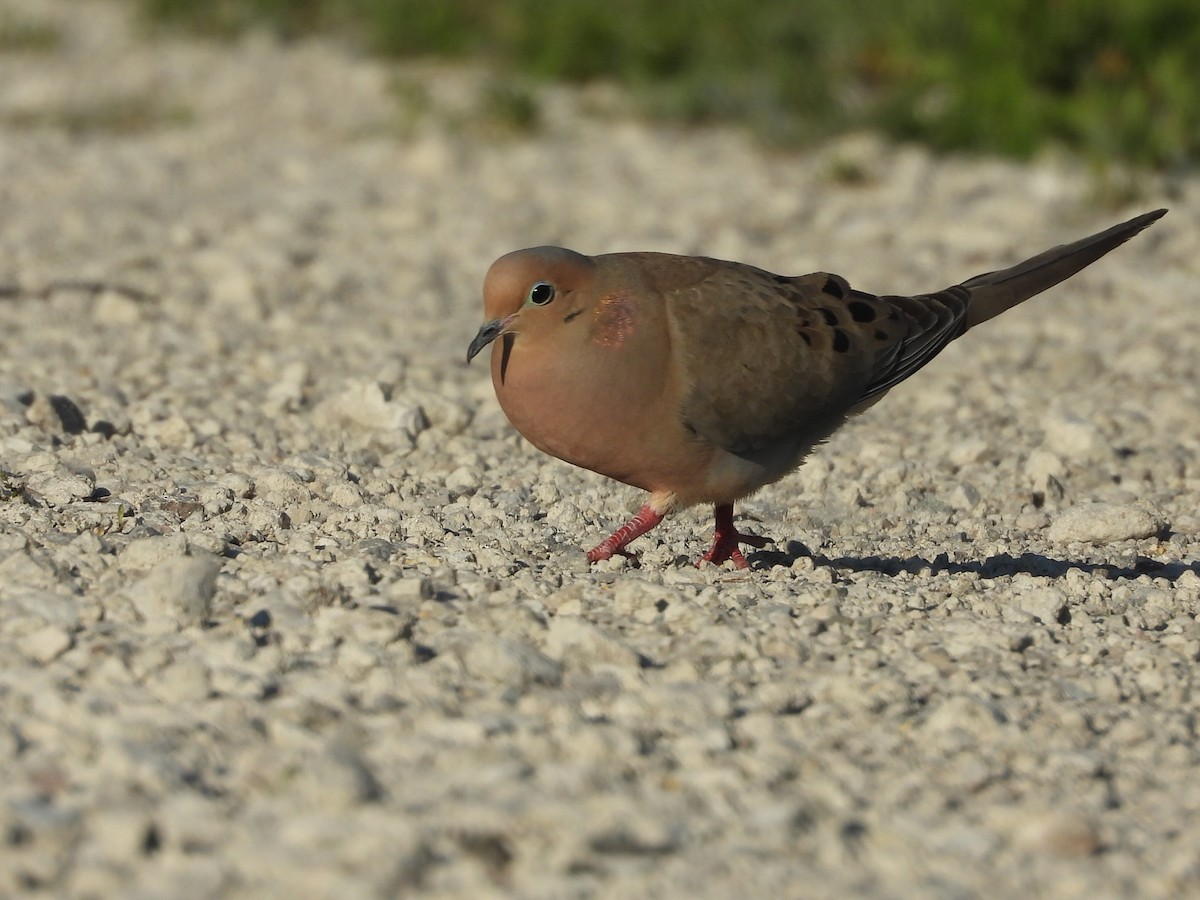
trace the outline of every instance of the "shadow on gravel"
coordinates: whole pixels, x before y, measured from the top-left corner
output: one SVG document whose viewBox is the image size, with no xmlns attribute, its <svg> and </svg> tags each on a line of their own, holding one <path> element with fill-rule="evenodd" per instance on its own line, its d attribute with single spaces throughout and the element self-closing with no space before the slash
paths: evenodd
<svg viewBox="0 0 1200 900">
<path fill-rule="evenodd" d="M 975 573 L 984 578 L 1010 577 L 1019 573 L 1050 578 L 1060 578 L 1073 568 L 1089 574 L 1099 574 L 1111 579 L 1135 579 L 1144 575 L 1174 582 L 1189 570 L 1200 576 L 1200 562 L 1163 562 L 1136 555 L 1130 565 L 1124 565 L 1055 559 L 1031 552 L 1016 556 L 1001 554 L 982 560 L 951 561 L 945 552 L 931 560 L 923 557 L 852 556 L 832 557 L 812 552 L 800 542 L 789 541 L 785 552 L 759 551 L 750 560 L 790 566 L 797 558 L 810 557 L 816 565 L 851 572 L 876 572 L 887 575 L 896 575 L 902 572 L 927 575 Z"/>
</svg>

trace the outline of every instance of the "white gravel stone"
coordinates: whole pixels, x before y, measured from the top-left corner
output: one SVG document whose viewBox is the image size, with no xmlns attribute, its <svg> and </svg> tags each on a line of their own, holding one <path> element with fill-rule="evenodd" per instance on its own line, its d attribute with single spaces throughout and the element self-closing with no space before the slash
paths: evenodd
<svg viewBox="0 0 1200 900">
<path fill-rule="evenodd" d="M 163 419 L 150 422 L 145 424 L 139 429 L 144 436 L 162 446 L 174 449 L 185 450 L 193 448 L 196 444 L 196 435 L 190 422 L 181 415 L 170 415 Z"/>
<path fill-rule="evenodd" d="M 43 553 L 19 551 L 10 553 L 7 557 L 0 561 L 0 583 L 11 589 L 20 587 L 38 590 L 50 590 L 59 586 L 59 578 L 52 563 Z"/>
<path fill-rule="evenodd" d="M 1065 474 L 1066 465 L 1060 456 L 1042 447 L 1035 449 L 1030 453 L 1025 466 L 1025 473 L 1031 484 L 1038 488 L 1044 488 L 1049 479 L 1059 479 Z"/>
<path fill-rule="evenodd" d="M 185 556 L 189 550 L 186 536 L 180 533 L 142 538 L 131 541 L 118 554 L 118 564 L 124 570 L 131 572 L 146 572 L 163 562 Z"/>
<path fill-rule="evenodd" d="M 382 438 L 393 440 L 400 439 L 412 443 L 427 424 L 424 414 L 420 407 L 389 400 L 380 385 L 373 381 L 359 381 L 351 384 L 341 393 L 324 401 L 316 407 L 313 414 L 315 422 L 325 427 L 339 429 L 347 428 L 377 434 Z"/>
<path fill-rule="evenodd" d="M 1163 522 L 1156 512 L 1143 506 L 1133 504 L 1125 505 L 1090 503 L 1072 507 L 1059 514 L 1053 519 L 1047 532 L 1048 539 L 1056 543 L 1078 542 L 1105 543 L 1149 538 L 1159 533 L 1163 526 Z"/>
<path fill-rule="evenodd" d="M 305 761 L 296 786 L 310 804 L 324 810 L 334 811 L 345 810 L 380 799 L 382 788 L 370 765 L 356 748 L 336 740 Z"/>
<path fill-rule="evenodd" d="M 197 626 L 204 623 L 211 616 L 217 576 L 221 567 L 220 560 L 206 557 L 181 557 L 161 561 L 146 575 L 129 588 L 129 599 L 144 623 L 154 631 Z"/>
<path fill-rule="evenodd" d="M 946 458 L 952 464 L 958 466 L 964 466 L 983 462 L 998 455 L 997 450 L 990 442 L 981 437 L 967 437 L 956 442 L 947 454 Z"/>
<path fill-rule="evenodd" d="M 1094 825 L 1080 814 L 1065 811 L 1047 812 L 1025 823 L 1018 831 L 1016 838 L 1022 847 L 1036 853 L 1044 853 L 1069 858 L 1083 858 L 1092 856 L 1100 850 L 1101 842 Z"/>
<path fill-rule="evenodd" d="M 156 670 L 148 680 L 148 685 L 164 702 L 184 704 L 201 703 L 209 697 L 211 688 L 209 668 L 203 661 L 187 657 L 185 653 L 179 655 L 183 658 L 173 658 L 166 664 Z"/>
<path fill-rule="evenodd" d="M 28 490 L 53 506 L 63 506 L 90 496 L 95 488 L 95 474 L 85 470 L 73 472 L 61 470 L 56 472 L 41 472 L 30 476 L 26 484 Z"/>
<path fill-rule="evenodd" d="M 43 665 L 50 663 L 67 651 L 73 644 L 73 638 L 70 632 L 58 626 L 46 625 L 20 639 L 18 645 L 22 653 L 33 662 Z"/>
<path fill-rule="evenodd" d="M 1068 599 L 1064 592 L 1055 587 L 1047 586 L 1024 592 L 1019 596 L 1018 601 L 1022 610 L 1047 625 L 1053 625 L 1059 622 L 1060 618 L 1068 611 Z"/>
<path fill-rule="evenodd" d="M 92 306 L 92 317 L 100 324 L 119 327 L 128 327 L 136 324 L 142 319 L 142 308 L 136 300 L 118 292 L 106 289 L 98 294 Z"/>
<path fill-rule="evenodd" d="M 462 664 L 473 677 L 502 683 L 523 686 L 529 683 L 556 684 L 561 676 L 561 666 L 541 653 L 536 648 L 525 642 L 489 636 L 483 636 L 469 642 L 462 652 Z"/>
<path fill-rule="evenodd" d="M 589 669 L 598 665 L 622 667 L 635 667 L 639 665 L 639 655 L 616 636 L 580 618 L 567 615 L 559 615 L 549 623 L 543 648 L 547 655 L 573 669 Z"/>
<path fill-rule="evenodd" d="M 1045 417 L 1042 422 L 1045 449 L 1067 460 L 1076 461 L 1085 461 L 1093 458 L 1106 449 L 1105 442 L 1099 429 L 1092 423 L 1068 414 L 1058 413 Z"/>
<path fill-rule="evenodd" d="M 456 469 L 447 476 L 445 482 L 446 488 L 455 493 L 466 493 L 475 491 L 479 487 L 480 481 L 478 475 L 469 467 L 464 466 Z"/>
</svg>

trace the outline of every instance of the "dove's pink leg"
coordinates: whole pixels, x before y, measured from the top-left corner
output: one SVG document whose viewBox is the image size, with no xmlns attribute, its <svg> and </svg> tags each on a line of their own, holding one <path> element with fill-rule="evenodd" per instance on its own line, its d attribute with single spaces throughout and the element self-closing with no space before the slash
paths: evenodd
<svg viewBox="0 0 1200 900">
<path fill-rule="evenodd" d="M 749 565 L 738 545 L 744 543 L 760 549 L 770 541 L 764 536 L 742 534 L 733 525 L 733 504 L 721 504 L 715 506 L 715 532 L 713 544 L 697 563 L 697 567 L 708 561 L 717 566 L 730 558 L 738 569 L 747 569 Z"/>
<path fill-rule="evenodd" d="M 629 543 L 646 533 L 662 521 L 664 515 L 655 511 L 650 505 L 644 505 L 635 516 L 603 542 L 589 551 L 587 556 L 590 563 L 608 559 L 615 554 L 630 555 L 625 548 Z"/>
</svg>

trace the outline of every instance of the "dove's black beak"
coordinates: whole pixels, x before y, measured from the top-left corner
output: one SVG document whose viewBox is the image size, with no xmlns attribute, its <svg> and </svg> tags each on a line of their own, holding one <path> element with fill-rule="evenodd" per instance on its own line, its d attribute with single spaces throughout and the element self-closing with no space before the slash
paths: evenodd
<svg viewBox="0 0 1200 900">
<path fill-rule="evenodd" d="M 487 321 L 479 330 L 467 349 L 466 360 L 468 364 L 485 347 L 491 343 L 502 334 L 504 328 L 508 323 L 510 319 L 504 318 Z"/>
</svg>

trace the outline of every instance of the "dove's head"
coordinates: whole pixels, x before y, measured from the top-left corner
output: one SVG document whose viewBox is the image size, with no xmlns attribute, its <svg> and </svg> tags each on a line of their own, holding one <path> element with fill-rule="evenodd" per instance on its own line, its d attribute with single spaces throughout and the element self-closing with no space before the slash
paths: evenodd
<svg viewBox="0 0 1200 900">
<path fill-rule="evenodd" d="M 555 330 L 583 309 L 587 286 L 593 277 L 594 263 L 589 257 L 563 248 L 545 246 L 511 252 L 495 261 L 486 275 L 483 292 L 486 321 L 468 348 L 468 362 L 486 346 L 503 335 L 522 336 L 522 340 L 532 342 L 551 337 Z"/>
</svg>

